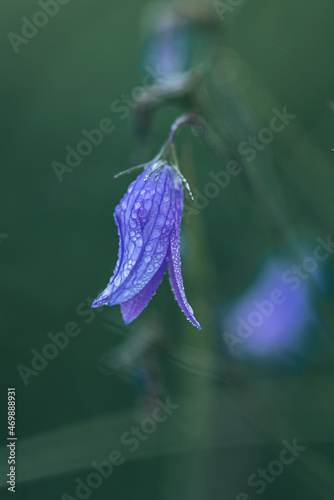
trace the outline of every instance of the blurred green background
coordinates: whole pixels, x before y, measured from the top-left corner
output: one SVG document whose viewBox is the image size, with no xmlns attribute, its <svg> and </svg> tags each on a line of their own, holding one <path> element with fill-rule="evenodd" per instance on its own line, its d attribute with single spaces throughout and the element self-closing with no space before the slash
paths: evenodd
<svg viewBox="0 0 334 500">
<path fill-rule="evenodd" d="M 0 227 L 2 360 L 1 365 L 1 496 L 6 497 L 7 452 L 6 415 L 7 387 L 17 387 L 17 499 L 60 499 L 64 493 L 76 498 L 76 477 L 84 481 L 93 470 L 91 463 L 105 461 L 114 448 L 122 451 L 126 461 L 85 498 L 227 500 L 268 499 L 334 499 L 333 304 L 333 256 L 326 262 L 322 278 L 324 293 L 316 289 L 311 298 L 317 320 L 305 326 L 305 340 L 297 356 L 231 356 L 222 339 L 224 309 L 250 286 L 266 258 L 289 251 L 291 241 L 305 241 L 312 251 L 318 238 L 334 234 L 333 220 L 334 68 L 332 61 L 334 4 L 329 0 L 315 2 L 262 0 L 241 2 L 220 17 L 213 2 L 186 3 L 188 16 L 203 6 L 221 39 L 215 47 L 208 81 L 199 88 L 206 118 L 219 136 L 222 129 L 234 154 L 238 143 L 248 135 L 249 122 L 264 128 L 273 115 L 273 108 L 286 109 L 297 117 L 257 158 L 250 176 L 238 176 L 197 215 L 191 217 L 182 234 L 184 279 L 187 296 L 203 329 L 201 334 L 187 322 L 179 309 L 166 278 L 141 317 L 125 328 L 118 307 L 89 311 L 90 304 L 110 278 L 117 258 L 118 238 L 112 212 L 129 185 L 130 175 L 114 180 L 113 175 L 139 161 L 148 160 L 166 138 L 172 121 L 187 108 L 176 103 L 159 108 L 154 115 L 148 149 L 140 153 L 131 116 L 123 120 L 110 109 L 110 104 L 142 83 L 144 74 L 140 64 L 148 2 L 71 1 L 59 7 L 59 12 L 15 53 L 7 33 L 21 34 L 23 15 L 30 20 L 40 8 L 35 0 L 1 4 L 2 56 L 1 204 Z M 200 190 L 211 180 L 207 172 L 222 170 L 221 161 L 188 129 L 181 132 L 177 140 L 181 165 L 193 188 Z M 116 128 L 59 183 L 52 162 L 64 163 L 67 145 L 74 148 L 83 138 L 81 130 L 96 128 L 102 119 L 110 118 Z M 155 398 L 167 398 L 180 407 L 132 454 L 120 441 L 121 435 L 153 412 Z M 69 321 L 76 322 L 81 332 L 41 370 L 23 381 L 17 366 L 31 367 L 32 348 L 41 353 L 51 334 L 62 332 Z M 283 448 L 282 441 L 294 442 L 307 449 L 270 482 L 259 496 L 247 482 L 249 476 L 278 458 Z M 201 35 L 196 27 L 190 46 Z M 202 60 L 207 62 L 211 57 L 206 47 Z"/>
</svg>

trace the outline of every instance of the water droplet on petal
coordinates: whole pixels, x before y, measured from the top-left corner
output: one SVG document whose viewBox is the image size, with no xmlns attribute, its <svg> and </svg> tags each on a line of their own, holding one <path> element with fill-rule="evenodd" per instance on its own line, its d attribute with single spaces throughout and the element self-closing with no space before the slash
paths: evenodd
<svg viewBox="0 0 334 500">
<path fill-rule="evenodd" d="M 161 230 L 159 228 L 155 228 L 152 233 L 152 239 L 155 238 L 159 237 L 161 233 Z"/>
<path fill-rule="evenodd" d="M 162 214 L 160 214 L 157 219 L 157 220 L 156 224 L 160 227 L 162 227 L 164 225 L 165 221 L 166 220 L 164 215 Z"/>
<path fill-rule="evenodd" d="M 135 246 L 133 242 L 133 241 L 130 240 L 127 247 L 128 251 L 128 255 L 131 256 L 135 248 Z"/>
</svg>

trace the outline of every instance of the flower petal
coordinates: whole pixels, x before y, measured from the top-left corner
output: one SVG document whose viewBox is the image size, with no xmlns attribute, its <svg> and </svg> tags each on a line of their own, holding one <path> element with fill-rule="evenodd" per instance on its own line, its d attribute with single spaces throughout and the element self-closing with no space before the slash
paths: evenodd
<svg viewBox="0 0 334 500">
<path fill-rule="evenodd" d="M 118 259 L 114 273 L 106 288 L 94 302 L 92 307 L 97 307 L 105 304 L 114 305 L 126 302 L 139 293 L 149 282 L 160 268 L 166 257 L 169 245 L 170 235 L 174 227 L 175 201 L 176 193 L 175 184 L 178 180 L 177 174 L 170 166 L 163 166 L 145 182 L 148 169 L 141 173 L 129 187 L 127 192 L 115 210 L 115 218 L 120 240 Z"/>
<path fill-rule="evenodd" d="M 177 196 L 176 203 L 176 223 L 170 238 L 170 247 L 168 255 L 168 267 L 171 285 L 176 299 L 180 307 L 189 321 L 191 321 L 197 328 L 201 329 L 200 325 L 196 319 L 192 308 L 189 304 L 186 298 L 183 282 L 181 270 L 180 245 L 180 229 L 182 216 L 183 202 L 183 191 Z"/>
<path fill-rule="evenodd" d="M 167 267 L 167 256 L 161 266 L 154 276 L 140 292 L 131 299 L 121 304 L 121 310 L 125 325 L 136 319 L 146 306 L 156 292 L 157 289 L 162 279 Z"/>
</svg>

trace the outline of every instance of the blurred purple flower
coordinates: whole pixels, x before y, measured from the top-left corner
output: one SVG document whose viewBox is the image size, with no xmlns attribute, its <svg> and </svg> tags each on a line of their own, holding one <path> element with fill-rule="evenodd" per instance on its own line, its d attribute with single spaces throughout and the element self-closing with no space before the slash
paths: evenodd
<svg viewBox="0 0 334 500">
<path fill-rule="evenodd" d="M 144 309 L 155 293 L 162 279 L 167 267 L 173 292 L 178 303 L 185 315 L 197 328 L 202 329 L 194 316 L 193 310 L 186 299 L 181 271 L 180 248 L 180 229 L 183 211 L 183 194 L 182 179 L 176 169 L 165 162 L 155 159 L 152 163 L 148 164 L 145 169 L 129 187 L 127 192 L 116 208 L 114 214 L 120 240 L 118 258 L 114 273 L 105 289 L 93 303 L 91 307 L 97 307 L 109 304 L 109 306 L 120 304 L 123 317 L 126 324 L 134 320 Z"/>
<path fill-rule="evenodd" d="M 295 352 L 301 355 L 306 348 L 308 330 L 314 330 L 317 320 L 317 314 L 313 286 L 314 282 L 322 279 L 319 273 L 315 272 L 304 280 L 293 274 L 294 262 L 290 257 L 282 257 L 274 255 L 269 258 L 261 267 L 253 283 L 227 306 L 223 309 L 222 335 L 231 354 L 241 358 L 246 356 L 267 357 L 285 353 Z"/>
</svg>

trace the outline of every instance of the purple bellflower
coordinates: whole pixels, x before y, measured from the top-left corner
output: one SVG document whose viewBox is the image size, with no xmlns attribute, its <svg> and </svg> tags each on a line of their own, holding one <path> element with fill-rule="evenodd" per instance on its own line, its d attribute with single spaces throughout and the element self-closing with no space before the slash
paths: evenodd
<svg viewBox="0 0 334 500">
<path fill-rule="evenodd" d="M 183 182 L 189 190 L 187 183 L 178 168 L 173 140 L 174 135 L 180 124 L 176 122 L 176 127 L 172 131 L 170 138 L 153 161 L 144 166 L 144 170 L 129 187 L 127 192 L 115 209 L 114 217 L 118 228 L 119 242 L 118 258 L 114 273 L 105 289 L 93 303 L 91 307 L 110 306 L 120 304 L 123 318 L 126 325 L 138 317 L 155 293 L 167 268 L 169 273 L 171 285 L 176 299 L 187 319 L 200 329 L 200 325 L 194 316 L 193 310 L 186 299 L 181 271 L 180 246 L 180 232 L 183 209 Z M 183 123 L 188 115 L 179 119 Z M 166 161 L 171 155 L 174 161 Z"/>
</svg>

